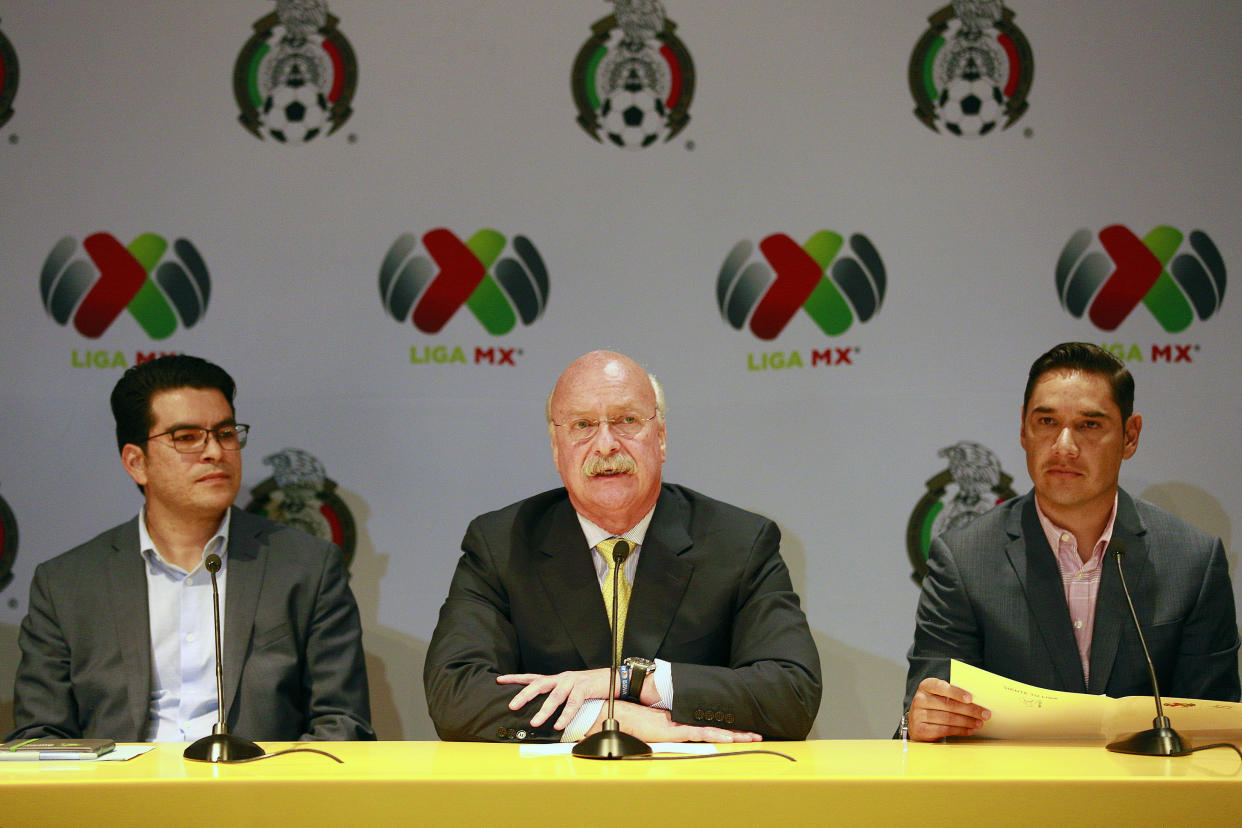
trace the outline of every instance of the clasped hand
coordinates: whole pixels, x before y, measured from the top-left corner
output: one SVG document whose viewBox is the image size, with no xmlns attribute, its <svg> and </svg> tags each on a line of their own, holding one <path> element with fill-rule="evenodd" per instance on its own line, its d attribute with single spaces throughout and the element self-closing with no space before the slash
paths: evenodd
<svg viewBox="0 0 1242 828">
<path fill-rule="evenodd" d="M 554 675 L 528 674 L 505 674 L 497 677 L 496 682 L 503 685 L 524 685 L 509 703 L 509 710 L 519 710 L 539 695 L 547 693 L 547 698 L 530 722 L 532 727 L 540 727 L 562 703 L 564 707 L 553 726 L 556 731 L 564 730 L 572 721 L 584 701 L 588 699 L 604 699 L 608 697 L 609 671 L 606 667 L 582 671 L 567 671 Z M 648 742 L 710 742 L 719 743 L 760 741 L 762 737 L 756 733 L 682 724 L 672 721 L 670 711 L 660 710 L 626 702 L 616 702 L 615 715 L 622 730 Z M 602 710 L 590 732 L 599 730 L 605 714 Z"/>
<path fill-rule="evenodd" d="M 547 698 L 530 722 L 532 727 L 540 727 L 562 703 L 565 707 L 553 726 L 557 730 L 564 730 L 571 722 L 584 701 L 588 699 L 604 699 L 608 698 L 609 671 L 606 667 L 582 671 L 567 671 L 554 675 L 546 675 L 529 673 L 499 675 L 496 680 L 499 685 L 525 685 L 508 704 L 510 710 L 519 710 L 539 695 L 547 693 Z"/>
</svg>

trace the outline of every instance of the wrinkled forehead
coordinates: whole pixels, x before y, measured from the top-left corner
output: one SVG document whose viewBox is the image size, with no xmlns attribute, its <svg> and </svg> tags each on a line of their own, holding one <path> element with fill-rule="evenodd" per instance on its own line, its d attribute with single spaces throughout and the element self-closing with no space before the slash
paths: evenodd
<svg viewBox="0 0 1242 828">
<path fill-rule="evenodd" d="M 655 394 L 647 374 L 634 364 L 616 358 L 572 365 L 559 380 L 552 397 L 552 410 L 554 414 L 584 414 L 606 411 L 638 410 L 642 412 L 655 407 Z"/>
</svg>

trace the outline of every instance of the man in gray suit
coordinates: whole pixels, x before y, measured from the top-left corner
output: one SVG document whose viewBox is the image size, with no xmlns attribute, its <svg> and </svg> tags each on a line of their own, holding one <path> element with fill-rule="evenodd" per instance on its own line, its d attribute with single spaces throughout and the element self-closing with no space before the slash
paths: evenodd
<svg viewBox="0 0 1242 828">
<path fill-rule="evenodd" d="M 233 380 L 220 367 L 192 356 L 165 356 L 130 368 L 116 385 L 111 398 L 122 465 L 146 499 L 139 516 L 37 567 L 19 637 L 22 654 L 14 689 L 15 737 L 111 738 L 120 741 L 191 741 L 208 734 L 218 717 L 211 580 L 203 562 L 213 553 L 224 561 L 218 577 L 222 605 L 224 717 L 232 733 L 251 740 L 374 739 L 358 611 L 336 546 L 231 507 L 241 485 L 241 453 L 249 427 L 235 422 Z"/>
<path fill-rule="evenodd" d="M 1132 497 L 1118 486 L 1120 467 L 1137 449 L 1143 419 L 1133 411 L 1134 380 L 1123 364 L 1109 353 L 1089 343 L 1065 343 L 1050 350 L 1031 365 L 1024 397 L 1020 437 L 1034 492 L 1001 504 L 963 528 L 950 531 L 933 540 L 917 612 L 914 642 L 910 649 L 905 704 L 909 738 L 924 741 L 970 734 L 991 716 L 963 690 L 947 683 L 951 657 L 1021 682 L 1060 691 L 1120 696 L 1152 694 L 1151 681 L 1116 568 L 1122 566 L 1163 692 L 1169 696 L 1239 701 L 1238 634 L 1232 589 L 1222 542 L 1151 504 Z"/>
</svg>

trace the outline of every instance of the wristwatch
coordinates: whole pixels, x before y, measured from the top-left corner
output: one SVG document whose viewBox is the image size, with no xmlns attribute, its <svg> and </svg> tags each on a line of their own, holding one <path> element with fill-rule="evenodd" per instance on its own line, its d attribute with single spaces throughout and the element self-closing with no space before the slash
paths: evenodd
<svg viewBox="0 0 1242 828">
<path fill-rule="evenodd" d="M 624 701 L 635 703 L 640 703 L 641 692 L 646 678 L 655 672 L 656 668 L 655 662 L 648 659 L 636 657 L 626 657 L 622 663 L 628 674 L 628 680 L 622 694 L 619 698 Z"/>
</svg>

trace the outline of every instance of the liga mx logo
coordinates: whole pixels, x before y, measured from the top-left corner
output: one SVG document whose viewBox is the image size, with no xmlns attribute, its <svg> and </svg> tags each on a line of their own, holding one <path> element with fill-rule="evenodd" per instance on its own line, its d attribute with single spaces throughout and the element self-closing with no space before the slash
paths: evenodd
<svg viewBox="0 0 1242 828">
<path fill-rule="evenodd" d="M 343 552 L 345 568 L 350 566 L 356 549 L 357 537 L 355 521 L 344 501 L 336 494 L 337 484 L 326 476 L 325 466 L 309 452 L 294 448 L 287 448 L 263 459 L 264 464 L 272 467 L 273 475 L 252 489 L 252 500 L 246 507 L 246 511 L 292 527 L 337 545 Z"/>
<path fill-rule="evenodd" d="M 0 590 L 4 589 L 12 579 L 12 566 L 17 553 L 18 537 L 18 527 L 13 513 L 4 499 L 0 496 Z"/>
<path fill-rule="evenodd" d="M 1030 45 L 1021 30 L 1013 23 L 1014 13 L 997 0 L 955 0 L 929 17 L 931 26 L 921 37 L 912 53 L 908 69 L 909 86 L 916 103 L 915 116 L 931 130 L 968 138 L 976 138 L 1013 125 L 1025 113 L 1034 72 L 1034 61 Z"/>
<path fill-rule="evenodd" d="M 17 56 L 13 46 L 1 30 L 0 33 L 0 127 L 4 126 L 11 118 L 14 113 L 12 105 L 16 96 L 20 74 Z"/>
<path fill-rule="evenodd" d="M 870 240 L 860 233 L 849 236 L 849 255 L 840 255 L 845 242 L 844 237 L 832 231 L 822 229 L 800 245 L 784 232 L 765 237 L 758 246 L 761 257 L 753 257 L 754 245 L 748 240 L 739 241 L 729 253 L 720 270 L 717 281 L 717 301 L 722 316 L 729 325 L 740 331 L 746 323 L 757 338 L 768 340 L 776 338 L 801 308 L 827 336 L 838 336 L 848 330 L 855 320 L 865 323 L 875 315 L 882 303 L 886 289 L 886 274 L 882 260 Z"/>
<path fill-rule="evenodd" d="M 580 126 L 592 137 L 632 151 L 648 147 L 662 139 L 667 142 L 683 130 L 689 120 L 688 112 L 695 88 L 695 71 L 691 56 L 675 32 L 676 24 L 667 18 L 660 0 L 607 0 L 615 4 L 615 12 L 591 25 L 593 34 L 580 48 L 572 69 L 571 86 Z"/>
<path fill-rule="evenodd" d="M 100 337 L 124 311 L 128 312 L 150 338 L 161 341 L 174 333 L 180 324 L 189 329 L 203 317 L 210 297 L 210 279 L 205 263 L 195 246 L 185 238 L 176 239 L 170 247 L 165 239 L 152 233 L 143 233 L 125 246 L 111 234 L 99 232 L 86 237 L 81 244 L 88 258 L 76 257 L 78 244 L 71 236 L 61 238 L 46 257 L 40 279 L 41 297 L 47 313 L 60 325 L 71 324 L 81 335 L 92 339 Z"/>
<path fill-rule="evenodd" d="M 255 34 L 250 37 L 238 56 L 233 73 L 234 97 L 241 111 L 239 119 L 246 129 L 261 139 L 268 137 L 281 144 L 305 144 L 322 134 L 330 134 L 339 129 L 352 114 L 351 103 L 356 91 L 358 68 L 352 47 L 337 27 L 338 18 L 328 13 L 325 0 L 276 0 L 276 10 L 254 23 Z"/>
<path fill-rule="evenodd" d="M 1180 230 L 1166 225 L 1157 226 L 1141 238 L 1122 225 L 1111 225 L 1098 232 L 1099 250 L 1094 244 L 1096 237 L 1087 229 L 1078 229 L 1063 248 L 1056 266 L 1056 290 L 1061 306 L 1077 319 L 1085 314 L 1100 330 L 1111 331 L 1117 328 L 1141 302 L 1168 334 L 1184 331 L 1195 319 L 1208 320 L 1220 307 L 1226 287 L 1226 268 L 1221 254 L 1209 236 L 1201 230 L 1194 230 L 1186 237 Z"/>
<path fill-rule="evenodd" d="M 506 237 L 494 229 L 482 229 L 463 242 L 450 229 L 436 228 L 423 235 L 421 247 L 413 234 L 403 234 L 392 244 L 380 267 L 379 294 L 386 312 L 401 323 L 410 318 L 417 329 L 428 334 L 438 333 L 464 304 L 490 335 L 508 334 L 519 321 L 530 326 L 546 309 L 549 287 L 547 271 L 538 251 L 525 235 L 515 235 L 509 248 L 513 255 L 501 257 L 508 244 Z"/>
<path fill-rule="evenodd" d="M 932 540 L 945 531 L 964 526 L 1002 502 L 1017 495 L 1011 487 L 1012 477 L 1003 471 L 998 456 L 987 447 L 972 441 L 961 441 L 938 451 L 938 456 L 947 458 L 949 467 L 926 481 L 927 490 L 916 506 L 908 522 L 906 537 L 908 555 L 913 568 L 912 579 L 920 583 L 927 572 L 927 559 Z"/>
</svg>

